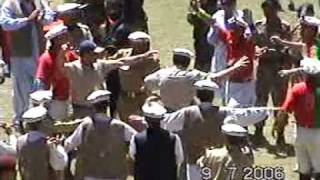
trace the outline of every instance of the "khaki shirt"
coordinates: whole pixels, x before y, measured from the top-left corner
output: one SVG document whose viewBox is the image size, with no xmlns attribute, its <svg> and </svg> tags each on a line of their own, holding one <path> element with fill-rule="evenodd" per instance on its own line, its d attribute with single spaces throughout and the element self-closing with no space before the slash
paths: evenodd
<svg viewBox="0 0 320 180">
<path fill-rule="evenodd" d="M 169 67 L 171 68 L 162 69 L 154 73 L 147 76 L 144 80 L 145 84 L 145 88 L 152 91 L 160 90 L 160 96 L 162 101 L 166 107 L 172 110 L 177 110 L 184 107 L 191 105 L 192 101 L 196 94 L 196 89 L 193 85 L 196 81 L 207 78 L 207 73 L 202 72 L 197 70 L 182 70 L 175 67 Z"/>
<path fill-rule="evenodd" d="M 241 150 L 236 150 L 231 152 L 225 147 L 221 147 L 223 148 L 219 148 L 208 150 L 207 150 L 205 155 L 200 158 L 197 163 L 200 165 L 201 169 L 205 168 L 210 169 L 211 174 L 204 175 L 212 178 L 209 179 L 216 180 L 242 180 L 245 174 L 244 170 L 246 170 L 243 168 L 249 168 L 253 166 L 253 157 L 252 153 L 248 150 L 246 154 L 240 151 Z"/>
<path fill-rule="evenodd" d="M 67 70 L 67 74 L 70 80 L 72 96 L 72 103 L 74 103 L 80 105 L 86 105 L 87 103 L 86 99 L 88 95 L 101 85 L 105 78 L 107 73 L 111 70 L 112 70 L 112 65 L 108 64 L 107 61 L 101 60 L 96 60 L 98 61 L 93 64 L 93 67 L 83 66 L 79 60 L 73 62 L 65 64 L 65 69 Z"/>
<path fill-rule="evenodd" d="M 119 71 L 120 82 L 122 91 L 127 92 L 131 92 L 136 93 L 141 92 L 141 88 L 143 87 L 144 83 L 144 79 L 147 75 L 152 73 L 156 71 L 160 68 L 160 66 L 159 62 L 157 62 L 151 59 L 143 61 L 142 61 L 130 66 L 129 70 L 124 70 L 120 68 Z"/>
</svg>

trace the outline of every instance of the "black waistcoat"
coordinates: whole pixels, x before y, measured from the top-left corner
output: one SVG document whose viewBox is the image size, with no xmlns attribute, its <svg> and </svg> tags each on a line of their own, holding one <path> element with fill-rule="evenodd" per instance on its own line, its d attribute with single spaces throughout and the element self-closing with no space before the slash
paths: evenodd
<svg viewBox="0 0 320 180">
<path fill-rule="evenodd" d="M 135 138 L 136 149 L 137 149 L 135 160 L 135 170 L 134 174 L 135 176 L 135 180 L 177 180 L 177 168 L 175 154 L 175 136 L 167 131 L 162 129 L 156 130 L 148 129 L 143 132 L 136 135 Z"/>
</svg>

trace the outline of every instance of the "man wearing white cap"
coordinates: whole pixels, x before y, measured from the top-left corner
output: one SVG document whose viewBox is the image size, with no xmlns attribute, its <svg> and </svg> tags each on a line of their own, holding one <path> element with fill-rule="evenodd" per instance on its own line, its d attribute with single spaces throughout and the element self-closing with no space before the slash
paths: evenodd
<svg viewBox="0 0 320 180">
<path fill-rule="evenodd" d="M 150 56 L 146 58 L 142 61 L 135 63 L 129 66 L 124 66 L 119 69 L 119 74 L 121 90 L 120 95 L 117 106 L 119 115 L 121 120 L 126 121 L 130 115 L 135 114 L 142 115 L 141 108 L 145 101 L 148 96 L 146 91 L 142 89 L 144 82 L 144 78 L 148 75 L 160 69 L 159 59 L 158 55 L 154 54 L 154 56 Z M 151 50 L 151 39 L 150 35 L 140 31 L 136 31 L 128 35 L 129 46 L 132 50 L 132 56 L 141 55 Z"/>
<path fill-rule="evenodd" d="M 142 109 L 144 113 L 144 117 L 148 124 L 148 128 L 144 131 L 136 135 L 131 139 L 130 146 L 130 156 L 134 161 L 134 176 L 135 180 L 177 180 L 178 169 L 184 158 L 183 153 L 181 142 L 179 137 L 161 128 L 160 124 L 166 112 L 165 108 L 157 102 L 152 101 L 150 102 L 147 100 Z"/>
<path fill-rule="evenodd" d="M 81 42 L 85 40 L 89 40 L 93 41 L 93 37 L 89 27 L 83 23 L 79 22 L 81 18 L 82 10 L 85 6 L 77 3 L 66 3 L 57 6 L 58 17 L 62 20 L 64 25 L 67 26 L 69 35 L 70 35 L 70 43 L 74 50 L 79 50 L 79 46 Z"/>
<path fill-rule="evenodd" d="M 68 158 L 62 146 L 58 144 L 56 140 L 48 140 L 47 137 L 40 129 L 42 123 L 47 117 L 47 110 L 41 106 L 31 108 L 23 114 L 23 118 L 29 132 L 26 134 L 18 138 L 17 146 L 18 158 L 19 170 L 23 180 L 41 180 L 54 178 L 54 171 L 63 171 L 67 164 Z"/>
<path fill-rule="evenodd" d="M 41 0 L 36 0 L 32 1 L 26 0 L 5 0 L 1 8 L 1 25 L 4 30 L 10 32 L 11 58 L 10 57 L 11 71 L 13 75 L 13 94 L 14 116 L 14 123 L 17 124 L 20 122 L 22 114 L 29 108 L 29 95 L 32 91 L 32 85 L 34 78 L 38 56 L 45 50 L 45 41 L 44 41 L 42 28 L 43 24 L 51 23 L 54 19 L 54 13 L 50 8 L 47 1 Z"/>
<path fill-rule="evenodd" d="M 136 133 L 134 129 L 122 121 L 111 118 L 105 115 L 108 105 L 110 97 L 110 92 L 105 90 L 98 90 L 91 93 L 87 98 L 92 107 L 94 112 L 92 116 L 84 118 L 82 123 L 77 128 L 70 137 L 67 138 L 65 142 L 65 147 L 66 151 L 70 151 L 77 147 L 79 147 L 76 170 L 76 179 L 93 180 L 126 180 L 128 172 L 126 164 L 127 145 Z"/>
<path fill-rule="evenodd" d="M 56 25 L 51 28 L 45 35 L 45 39 L 46 38 L 50 45 L 49 49 L 41 55 L 38 61 L 38 65 L 36 73 L 35 90 L 48 90 L 52 89 L 53 95 L 52 100 L 50 104 L 49 111 L 50 116 L 55 120 L 60 119 L 66 119 L 68 112 L 68 102 L 70 90 L 70 86 L 68 78 L 57 69 L 57 57 L 61 50 L 61 46 L 68 42 L 68 30 L 66 26 L 62 25 Z M 65 56 L 68 62 L 76 59 L 76 56 L 69 56 L 73 53 L 66 52 Z"/>
<path fill-rule="evenodd" d="M 64 55 L 68 49 L 67 45 L 62 47 L 63 50 L 58 54 L 58 58 L 57 67 L 59 71 L 66 75 L 69 79 L 71 86 L 71 90 L 73 111 L 75 118 L 84 118 L 92 113 L 89 105 L 85 98 L 98 87 L 100 87 L 106 76 L 111 70 L 116 69 L 124 65 L 130 65 L 142 62 L 153 56 L 157 51 L 147 51 L 141 54 L 129 57 L 121 58 L 117 60 L 107 60 L 97 59 L 97 56 L 103 52 L 104 52 L 104 48 L 99 47 L 93 42 L 88 40 L 84 40 L 80 45 L 79 52 L 80 56 L 79 60 L 74 61 L 66 64 L 66 58 Z"/>
<path fill-rule="evenodd" d="M 297 126 L 297 131 L 295 147 L 296 149 L 296 155 L 298 163 L 298 171 L 300 175 L 300 180 L 311 180 L 313 176 L 316 180 L 320 178 L 320 141 L 319 143 L 320 135 L 320 115 L 319 111 L 320 103 L 320 96 L 319 92 L 320 83 L 319 79 L 320 71 L 320 62 L 315 59 L 304 59 L 301 63 L 302 67 L 295 69 L 303 72 L 307 75 L 306 82 L 296 83 L 287 94 L 286 100 L 284 102 L 281 108 L 284 112 L 290 112 L 294 113 L 295 118 Z M 283 126 L 288 122 L 278 122 L 278 126 Z"/>
<path fill-rule="evenodd" d="M 173 52 L 173 62 L 174 66 L 168 68 L 162 69 L 154 73 L 149 75 L 144 79 L 145 83 L 145 88 L 152 91 L 160 90 L 160 96 L 162 101 L 169 112 L 175 111 L 192 104 L 196 95 L 196 90 L 193 85 L 197 81 L 203 79 L 209 78 L 213 78 L 221 81 L 225 77 L 230 74 L 237 69 L 246 65 L 246 61 L 240 61 L 231 67 L 226 70 L 221 71 L 217 73 L 207 73 L 196 70 L 187 69 L 190 63 L 193 56 L 193 53 L 189 50 L 181 48 L 176 48 Z"/>
<path fill-rule="evenodd" d="M 225 124 L 221 126 L 221 130 L 225 137 L 225 145 L 220 148 L 216 148 L 209 150 L 198 160 L 198 164 L 201 168 L 204 173 L 202 175 L 203 178 L 219 180 L 231 179 L 238 180 L 243 180 L 245 173 L 244 168 L 249 168 L 253 166 L 254 160 L 253 153 L 248 143 L 247 130 L 239 125 L 233 124 Z"/>
</svg>

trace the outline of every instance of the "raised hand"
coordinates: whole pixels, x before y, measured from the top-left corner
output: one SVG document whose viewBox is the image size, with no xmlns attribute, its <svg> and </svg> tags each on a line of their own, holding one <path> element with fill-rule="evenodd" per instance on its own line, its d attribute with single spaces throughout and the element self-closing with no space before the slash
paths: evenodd
<svg viewBox="0 0 320 180">
<path fill-rule="evenodd" d="M 242 67 L 246 67 L 249 63 L 249 60 L 247 56 L 242 57 L 240 60 L 239 60 L 234 63 L 233 67 L 237 68 L 237 69 Z"/>
<path fill-rule="evenodd" d="M 28 16 L 28 20 L 29 22 L 36 21 L 38 19 L 40 12 L 41 11 L 37 9 L 35 10 Z"/>
</svg>

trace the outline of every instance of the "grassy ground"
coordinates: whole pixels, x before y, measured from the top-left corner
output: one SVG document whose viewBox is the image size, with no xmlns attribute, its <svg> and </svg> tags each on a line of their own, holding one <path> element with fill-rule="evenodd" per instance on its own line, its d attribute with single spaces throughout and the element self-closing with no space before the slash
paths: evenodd
<svg viewBox="0 0 320 180">
<path fill-rule="evenodd" d="M 145 8 L 148 14 L 149 18 L 150 32 L 153 40 L 153 47 L 160 50 L 161 54 L 162 65 L 165 66 L 171 64 L 172 49 L 176 47 L 193 48 L 192 31 L 192 27 L 186 22 L 186 13 L 189 1 L 187 0 L 149 0 L 145 2 Z M 255 152 L 256 164 L 263 167 L 269 166 L 272 167 L 283 167 L 285 170 L 287 180 L 293 180 L 298 179 L 297 175 L 293 171 L 295 164 L 295 157 L 285 158 L 280 158 L 275 156 L 272 152 L 274 141 L 271 135 L 271 128 L 272 120 L 268 120 L 265 132 L 271 144 L 270 148 L 262 148 Z M 11 83 L 9 79 L 5 84 L 0 86 L 0 120 L 10 122 L 12 114 L 11 91 Z M 240 9 L 249 8 L 254 11 L 254 16 L 257 20 L 262 17 L 262 12 L 260 9 L 261 0 L 238 0 Z M 296 15 L 294 13 L 288 12 L 287 7 L 289 0 L 282 0 L 283 7 L 286 11 L 280 15 L 292 24 L 294 24 Z M 293 143 L 293 125 L 287 128 L 287 138 L 290 143 Z M 316 13 L 319 9 L 316 0 L 294 0 L 298 5 L 304 2 L 316 3 Z"/>
</svg>

